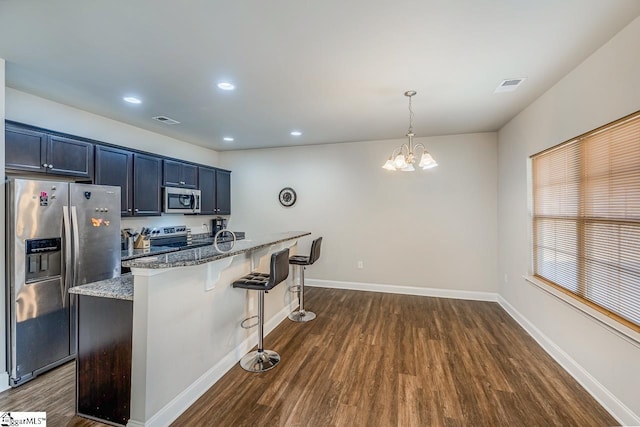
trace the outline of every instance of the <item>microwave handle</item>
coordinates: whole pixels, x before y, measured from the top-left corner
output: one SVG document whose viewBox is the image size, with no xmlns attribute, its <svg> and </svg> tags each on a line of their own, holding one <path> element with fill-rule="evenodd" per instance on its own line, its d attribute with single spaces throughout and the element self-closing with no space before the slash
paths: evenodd
<svg viewBox="0 0 640 427">
<path fill-rule="evenodd" d="M 195 211 L 197 206 L 196 199 L 197 196 L 196 196 L 195 192 L 192 192 L 191 197 L 191 209 L 194 213 Z"/>
</svg>

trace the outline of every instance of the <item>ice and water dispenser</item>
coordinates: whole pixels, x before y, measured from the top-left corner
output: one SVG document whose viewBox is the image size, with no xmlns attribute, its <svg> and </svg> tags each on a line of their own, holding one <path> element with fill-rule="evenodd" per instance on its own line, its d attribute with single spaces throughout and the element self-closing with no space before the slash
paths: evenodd
<svg viewBox="0 0 640 427">
<path fill-rule="evenodd" d="M 44 239 L 27 239 L 25 247 L 26 251 L 25 282 L 30 283 L 47 279 L 53 277 L 60 276 L 61 272 L 61 238 L 46 238 Z"/>
</svg>

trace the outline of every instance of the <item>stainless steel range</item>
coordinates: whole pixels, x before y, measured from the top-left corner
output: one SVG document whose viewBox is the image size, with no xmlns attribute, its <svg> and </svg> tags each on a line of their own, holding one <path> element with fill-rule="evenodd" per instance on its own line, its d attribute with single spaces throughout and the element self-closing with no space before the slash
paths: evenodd
<svg viewBox="0 0 640 427">
<path fill-rule="evenodd" d="M 191 237 L 190 229 L 185 225 L 179 225 L 177 226 L 169 226 L 157 227 L 150 230 L 149 234 L 151 246 L 158 246 L 184 248 L 194 248 L 208 245 L 212 242 L 204 241 L 200 241 L 194 242 Z"/>
<path fill-rule="evenodd" d="M 185 225 L 178 225 L 176 226 L 166 226 L 154 228 L 144 232 L 149 235 L 151 245 L 156 247 L 160 246 L 187 249 L 201 247 L 213 244 L 213 237 L 206 237 L 193 240 L 191 236 L 190 229 Z M 223 233 L 218 239 L 219 243 L 231 240 L 230 233 Z M 245 232 L 235 232 L 237 240 L 244 239 Z"/>
<path fill-rule="evenodd" d="M 150 242 L 151 246 L 179 247 L 188 246 L 192 244 L 190 232 L 186 225 L 179 225 L 177 226 L 168 226 L 152 228 L 149 232 Z"/>
</svg>

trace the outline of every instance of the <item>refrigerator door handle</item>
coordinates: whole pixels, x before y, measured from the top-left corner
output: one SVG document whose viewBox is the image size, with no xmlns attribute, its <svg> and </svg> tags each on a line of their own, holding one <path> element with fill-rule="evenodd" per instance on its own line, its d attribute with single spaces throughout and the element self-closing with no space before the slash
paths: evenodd
<svg viewBox="0 0 640 427">
<path fill-rule="evenodd" d="M 66 305 L 66 297 L 70 284 L 73 280 L 72 275 L 73 271 L 72 266 L 72 259 L 71 226 L 68 206 L 63 206 L 63 218 L 64 252 L 64 268 L 62 294 L 62 304 L 64 308 Z"/>
<path fill-rule="evenodd" d="M 74 272 L 78 267 L 77 263 L 79 259 L 79 233 L 77 211 L 76 206 L 71 206 L 71 215 L 73 231 L 72 233 L 73 237 L 73 254 L 74 252 L 73 264 Z M 77 276 L 75 273 L 71 285 L 73 287 L 77 285 Z"/>
</svg>

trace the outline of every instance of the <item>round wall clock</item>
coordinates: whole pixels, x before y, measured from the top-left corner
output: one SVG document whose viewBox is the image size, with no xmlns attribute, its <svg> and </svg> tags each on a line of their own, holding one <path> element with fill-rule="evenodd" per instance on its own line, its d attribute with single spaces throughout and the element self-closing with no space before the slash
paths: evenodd
<svg viewBox="0 0 640 427">
<path fill-rule="evenodd" d="M 285 187 L 280 191 L 279 196 L 279 200 L 282 206 L 289 207 L 294 205 L 296 201 L 297 197 L 296 193 L 293 189 L 289 187 Z"/>
</svg>

